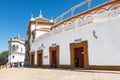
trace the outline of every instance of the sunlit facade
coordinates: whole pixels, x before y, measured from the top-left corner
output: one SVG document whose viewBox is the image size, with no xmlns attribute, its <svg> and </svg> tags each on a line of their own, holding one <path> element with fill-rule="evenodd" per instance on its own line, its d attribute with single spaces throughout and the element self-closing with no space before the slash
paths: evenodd
<svg viewBox="0 0 120 80">
<path fill-rule="evenodd" d="M 11 63 L 24 62 L 25 60 L 25 55 L 26 57 L 25 52 L 25 41 L 18 36 L 16 37 L 10 38 L 8 44 L 9 42 L 9 47 L 8 45 L 9 49 L 8 60 L 9 63 Z"/>
<path fill-rule="evenodd" d="M 82 13 L 78 14 L 60 22 L 60 23 L 55 24 L 53 20 L 49 20 L 43 17 L 41 12 L 39 16 L 35 18 L 31 17 L 31 20 L 29 21 L 27 34 L 28 36 L 28 40 L 30 44 L 30 52 L 29 50 L 30 64 L 31 66 L 50 67 L 54 65 L 58 68 L 74 68 L 75 66 L 75 60 L 77 59 L 79 63 L 78 64 L 79 68 L 90 69 L 99 69 L 120 70 L 120 44 L 119 46 L 120 40 L 120 36 L 119 38 L 120 30 L 120 1 L 118 0 L 117 0 L 110 1 L 102 4 L 94 8 L 88 10 Z"/>
</svg>

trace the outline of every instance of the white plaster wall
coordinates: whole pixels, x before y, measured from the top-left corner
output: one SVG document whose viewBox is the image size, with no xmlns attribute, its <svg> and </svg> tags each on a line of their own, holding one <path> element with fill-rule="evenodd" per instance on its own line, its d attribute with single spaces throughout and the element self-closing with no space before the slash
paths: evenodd
<svg viewBox="0 0 120 80">
<path fill-rule="evenodd" d="M 11 62 L 24 62 L 25 58 L 25 55 L 18 54 L 14 53 L 13 55 L 12 53 L 10 57 L 11 59 L 10 63 Z M 14 55 L 14 58 L 11 57 L 13 57 Z"/>
<path fill-rule="evenodd" d="M 44 34 L 48 32 L 42 31 L 35 31 L 35 39 Z"/>
<path fill-rule="evenodd" d="M 37 24 L 31 24 L 31 32 L 36 29 L 43 28 L 51 28 L 53 26 L 51 25 L 38 24 L 36 25 Z M 47 33 L 43 31 L 36 31 L 35 36 L 35 38 L 37 38 L 43 34 Z M 30 43 L 32 43 L 33 36 L 31 34 Z"/>
<path fill-rule="evenodd" d="M 89 43 L 89 56 L 90 62 L 89 60 L 90 65 L 109 65 L 107 66 L 111 65 L 109 66 L 113 65 L 118 66 L 120 65 L 119 59 L 120 60 L 120 36 L 119 38 L 120 30 L 120 20 L 119 18 L 115 18 L 117 19 L 113 19 L 102 23 L 99 23 L 93 26 L 96 31 L 96 33 L 98 37 L 98 39 L 97 40 L 90 38 Z"/>
<path fill-rule="evenodd" d="M 24 53 L 25 55 L 25 48 L 24 44 L 21 44 L 17 42 L 12 42 L 11 45 L 18 45 L 19 46 L 17 50 L 18 53 Z M 22 47 L 22 52 L 21 50 Z"/>
<path fill-rule="evenodd" d="M 8 56 L 8 62 L 15 62 L 20 61 L 24 62 L 25 58 L 25 48 L 24 44 L 20 44 L 19 42 L 12 42 L 8 43 L 11 44 L 8 46 L 13 45 L 18 45 L 18 47 L 17 51 L 13 52 L 8 51 L 10 52 L 8 53 L 12 53 Z M 14 56 L 14 59 L 11 57 Z M 22 47 L 22 52 L 21 50 Z M 21 53 L 22 53 L 22 54 L 21 55 Z"/>
<path fill-rule="evenodd" d="M 31 33 L 36 27 L 36 29 L 43 28 L 51 28 L 53 26 L 51 25 L 38 24 L 37 25 L 35 24 L 31 24 Z"/>
<path fill-rule="evenodd" d="M 8 55 L 8 62 L 11 62 L 11 55 Z"/>
<path fill-rule="evenodd" d="M 70 65 L 70 49 L 69 44 L 74 42 L 75 39 L 77 39 L 81 38 L 83 40 L 81 41 L 87 40 L 88 42 L 88 49 L 89 65 L 112 65 L 119 66 L 120 64 L 119 59 L 120 61 L 120 36 L 119 38 L 120 30 L 120 18 L 113 18 L 108 20 L 97 22 L 91 24 L 85 25 L 75 29 L 60 33 L 61 34 L 54 35 L 47 38 L 45 38 L 41 40 L 38 38 L 35 42 L 31 44 L 31 50 L 35 51 L 39 50 L 40 45 L 43 44 L 44 44 L 45 48 L 43 48 L 43 56 L 46 55 L 48 55 L 48 59 L 44 59 L 43 62 L 43 64 L 49 64 L 49 47 L 53 44 L 55 43 L 60 46 L 60 50 L 59 54 L 60 58 L 59 63 L 62 64 Z M 93 35 L 93 31 L 95 31 L 98 38 L 97 40 Z M 35 63 L 35 64 L 37 63 L 36 58 Z"/>
</svg>

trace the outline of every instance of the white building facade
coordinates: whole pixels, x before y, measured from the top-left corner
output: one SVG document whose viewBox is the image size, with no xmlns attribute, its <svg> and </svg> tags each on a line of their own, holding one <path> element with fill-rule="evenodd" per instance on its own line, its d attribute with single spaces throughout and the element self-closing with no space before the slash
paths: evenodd
<svg viewBox="0 0 120 80">
<path fill-rule="evenodd" d="M 23 40 L 18 36 L 19 37 L 10 38 L 8 44 L 9 42 L 9 51 L 8 58 L 8 62 L 11 63 L 24 62 L 25 60 L 25 41 Z"/>
<path fill-rule="evenodd" d="M 28 30 L 27 32 L 30 43 L 30 65 L 32 65 L 44 67 L 51 67 L 54 62 L 58 68 L 74 68 L 75 66 L 75 60 L 78 59 L 79 65 L 79 67 L 87 69 L 107 69 L 111 70 L 113 69 L 120 70 L 120 43 L 120 36 L 119 38 L 120 30 L 120 1 L 118 0 L 114 0 L 109 2 L 108 2 L 89 10 L 74 16 L 63 21 L 57 24 L 55 24 L 51 21 L 49 21 L 46 19 L 40 16 L 36 18 L 31 18 L 30 22 L 29 20 Z"/>
</svg>

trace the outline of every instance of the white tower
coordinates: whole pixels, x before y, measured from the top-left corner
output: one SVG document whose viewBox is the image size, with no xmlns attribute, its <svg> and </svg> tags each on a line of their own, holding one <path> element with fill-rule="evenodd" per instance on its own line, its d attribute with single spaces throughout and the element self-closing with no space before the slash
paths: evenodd
<svg viewBox="0 0 120 80">
<path fill-rule="evenodd" d="M 34 19 L 32 14 L 31 18 L 29 22 L 27 34 L 29 36 L 29 40 L 27 40 L 31 43 L 33 43 L 35 39 L 44 34 L 50 31 L 50 30 L 53 25 L 54 24 L 53 19 L 49 20 L 43 17 L 42 12 L 41 10 L 40 13 L 38 17 L 35 18 Z"/>
<path fill-rule="evenodd" d="M 17 37 L 11 38 L 10 38 L 8 42 L 9 44 L 9 48 L 8 61 L 9 62 L 17 63 L 18 62 L 24 62 L 25 58 L 25 41 L 21 39 L 19 35 Z"/>
</svg>

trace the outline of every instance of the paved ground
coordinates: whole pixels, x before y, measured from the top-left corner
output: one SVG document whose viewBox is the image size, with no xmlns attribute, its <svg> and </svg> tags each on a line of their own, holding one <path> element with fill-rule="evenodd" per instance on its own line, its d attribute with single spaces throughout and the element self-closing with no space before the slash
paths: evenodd
<svg viewBox="0 0 120 80">
<path fill-rule="evenodd" d="M 21 69 L 15 68 L 7 68 L 9 69 L 4 69 L 0 70 L 0 80 L 120 80 L 120 71 L 106 71 L 94 70 L 96 71 L 92 70 L 78 70 L 72 71 L 74 70 L 66 70 L 56 69 L 58 70 L 54 69 L 48 69 L 32 68 L 19 68 Z"/>
</svg>

